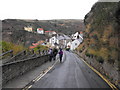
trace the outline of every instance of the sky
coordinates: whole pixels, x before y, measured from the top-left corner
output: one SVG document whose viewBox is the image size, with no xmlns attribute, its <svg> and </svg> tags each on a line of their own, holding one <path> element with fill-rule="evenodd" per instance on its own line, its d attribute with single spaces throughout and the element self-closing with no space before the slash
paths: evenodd
<svg viewBox="0 0 120 90">
<path fill-rule="evenodd" d="M 1 20 L 6 19 L 34 19 L 43 20 L 60 19 L 84 19 L 84 16 L 90 11 L 92 6 L 95 5 L 93 4 L 99 0 L 1 0 L 0 3 L 0 18 Z"/>
</svg>

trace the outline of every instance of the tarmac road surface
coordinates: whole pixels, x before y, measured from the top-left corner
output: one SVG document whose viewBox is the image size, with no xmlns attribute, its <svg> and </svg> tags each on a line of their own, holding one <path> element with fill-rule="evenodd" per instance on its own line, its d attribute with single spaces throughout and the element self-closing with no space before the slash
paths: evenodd
<svg viewBox="0 0 120 90">
<path fill-rule="evenodd" d="M 71 52 L 64 51 L 63 60 L 63 62 L 62 63 L 58 62 L 47 74 L 38 81 L 33 84 L 31 88 L 110 88 L 108 84 L 100 77 L 93 71 L 81 60 L 80 59 L 77 55 Z"/>
</svg>

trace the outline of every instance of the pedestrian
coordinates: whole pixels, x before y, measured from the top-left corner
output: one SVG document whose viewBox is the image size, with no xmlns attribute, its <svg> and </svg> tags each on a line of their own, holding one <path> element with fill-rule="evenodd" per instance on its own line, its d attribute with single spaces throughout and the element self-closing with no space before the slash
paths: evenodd
<svg viewBox="0 0 120 90">
<path fill-rule="evenodd" d="M 62 62 L 63 52 L 61 48 L 60 49 L 59 53 L 60 63 Z"/>
<path fill-rule="evenodd" d="M 53 60 L 56 60 L 56 56 L 58 52 L 58 51 L 55 47 L 53 50 Z"/>
<path fill-rule="evenodd" d="M 53 56 L 53 50 L 51 49 L 50 48 L 48 53 L 49 55 L 49 60 L 51 63 Z"/>
</svg>

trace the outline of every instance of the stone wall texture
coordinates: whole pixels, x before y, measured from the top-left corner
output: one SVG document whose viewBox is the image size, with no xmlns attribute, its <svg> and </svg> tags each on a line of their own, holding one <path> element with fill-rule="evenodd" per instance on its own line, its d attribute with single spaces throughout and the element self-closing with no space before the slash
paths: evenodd
<svg viewBox="0 0 120 90">
<path fill-rule="evenodd" d="M 21 75 L 30 70 L 41 65 L 49 60 L 49 56 L 47 55 L 43 55 L 45 56 L 41 56 L 32 58 L 19 61 L 14 61 L 16 62 L 9 63 L 2 65 L 2 83 L 3 85 L 9 81 L 10 80 Z"/>
<path fill-rule="evenodd" d="M 79 53 L 80 52 L 76 52 L 79 56 L 83 58 L 84 60 L 98 71 L 110 81 L 114 84 L 120 88 L 120 80 L 119 75 L 120 77 L 120 71 L 118 70 L 118 66 L 115 65 L 117 64 L 113 65 L 109 64 L 109 63 L 104 61 L 104 63 L 102 64 L 97 61 L 94 57 L 88 57 Z M 118 63 L 117 61 L 116 63 Z"/>
</svg>

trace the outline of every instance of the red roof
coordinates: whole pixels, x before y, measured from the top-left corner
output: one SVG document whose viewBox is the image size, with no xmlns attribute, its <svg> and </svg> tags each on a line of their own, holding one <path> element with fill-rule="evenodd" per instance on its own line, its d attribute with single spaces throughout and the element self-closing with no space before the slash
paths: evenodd
<svg viewBox="0 0 120 90">
<path fill-rule="evenodd" d="M 54 31 L 44 31 L 47 32 L 56 32 Z"/>
<path fill-rule="evenodd" d="M 39 30 L 43 30 L 43 28 L 36 28 Z"/>
<path fill-rule="evenodd" d="M 34 48 L 38 46 L 30 46 L 29 48 L 33 49 Z"/>
</svg>

